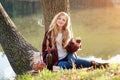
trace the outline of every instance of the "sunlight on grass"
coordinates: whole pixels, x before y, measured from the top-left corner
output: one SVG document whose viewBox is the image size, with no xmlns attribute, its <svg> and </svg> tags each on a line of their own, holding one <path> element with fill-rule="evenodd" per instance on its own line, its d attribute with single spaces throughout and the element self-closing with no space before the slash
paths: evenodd
<svg viewBox="0 0 120 80">
<path fill-rule="evenodd" d="M 113 75 L 114 72 L 120 70 L 120 66 L 119 68 L 118 64 L 113 64 L 111 65 L 110 66 L 110 67 L 106 69 L 101 69 L 91 70 L 89 72 L 86 68 L 80 69 L 63 70 L 60 70 L 56 72 L 52 72 L 46 69 L 43 70 L 39 72 L 40 73 L 34 76 L 30 76 L 29 74 L 26 74 L 16 77 L 16 80 L 119 80 L 120 78 L 120 77 L 116 75 L 117 76 Z"/>
</svg>

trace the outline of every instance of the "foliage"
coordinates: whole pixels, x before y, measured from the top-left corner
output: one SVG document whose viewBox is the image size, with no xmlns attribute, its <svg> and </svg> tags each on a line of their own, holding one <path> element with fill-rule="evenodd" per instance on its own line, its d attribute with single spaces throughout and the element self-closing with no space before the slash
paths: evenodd
<svg viewBox="0 0 120 80">
<path fill-rule="evenodd" d="M 12 18 L 16 16 L 24 16 L 38 13 L 41 11 L 41 5 L 40 0 L 34 0 L 36 1 L 32 0 L 34 1 L 24 0 L 0 0 L 1 3 L 4 8 L 11 18 Z"/>
</svg>

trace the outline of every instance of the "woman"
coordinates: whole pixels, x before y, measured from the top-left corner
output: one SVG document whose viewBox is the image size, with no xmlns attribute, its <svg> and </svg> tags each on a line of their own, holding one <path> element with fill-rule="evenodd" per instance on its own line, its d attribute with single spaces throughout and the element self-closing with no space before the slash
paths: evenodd
<svg viewBox="0 0 120 80">
<path fill-rule="evenodd" d="M 75 52 L 79 49 L 81 45 L 80 46 L 80 41 L 78 41 L 76 42 L 73 38 L 72 34 L 73 34 L 71 30 L 70 18 L 68 14 L 64 12 L 59 12 L 53 19 L 50 25 L 48 30 L 46 31 L 43 42 L 42 46 L 42 50 L 43 60 L 46 64 L 46 58 L 48 47 L 50 47 L 52 56 L 52 61 L 53 65 L 56 65 L 63 68 L 64 69 L 68 69 L 73 68 L 72 64 L 73 62 L 76 66 L 76 68 L 85 67 L 90 67 L 94 65 L 92 61 L 82 60 L 84 59 L 77 58 L 77 56 L 75 56 Z"/>
</svg>

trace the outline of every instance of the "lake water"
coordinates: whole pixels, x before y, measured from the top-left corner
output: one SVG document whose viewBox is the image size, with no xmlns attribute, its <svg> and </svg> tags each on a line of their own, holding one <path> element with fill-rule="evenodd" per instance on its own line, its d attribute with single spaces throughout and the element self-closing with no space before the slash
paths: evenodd
<svg viewBox="0 0 120 80">
<path fill-rule="evenodd" d="M 3 52 L 0 52 L 0 80 L 13 80 L 16 75 L 11 66 L 9 63 L 9 62 L 6 56 Z M 101 58 L 97 58 L 93 56 L 87 57 L 82 59 L 93 60 L 94 60 L 98 62 L 107 62 L 111 64 L 112 63 L 119 63 L 120 65 L 120 55 L 117 55 L 113 57 L 108 60 L 104 60 Z"/>
</svg>

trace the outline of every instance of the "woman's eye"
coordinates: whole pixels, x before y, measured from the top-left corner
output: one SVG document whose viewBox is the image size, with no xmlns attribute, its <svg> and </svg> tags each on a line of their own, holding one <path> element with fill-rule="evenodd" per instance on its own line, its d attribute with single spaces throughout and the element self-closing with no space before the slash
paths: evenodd
<svg viewBox="0 0 120 80">
<path fill-rule="evenodd" d="M 65 21 L 65 19 L 62 20 Z"/>
<path fill-rule="evenodd" d="M 61 20 L 61 18 L 58 18 L 58 20 Z"/>
</svg>

